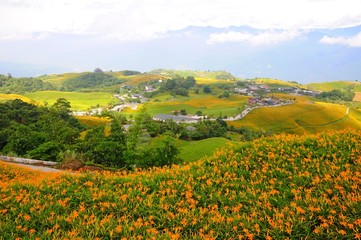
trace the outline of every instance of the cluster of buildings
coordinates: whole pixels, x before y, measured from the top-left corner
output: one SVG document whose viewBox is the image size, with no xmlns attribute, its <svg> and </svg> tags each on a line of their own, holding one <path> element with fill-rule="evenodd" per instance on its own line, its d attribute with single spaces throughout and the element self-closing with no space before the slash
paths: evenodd
<svg viewBox="0 0 361 240">
<path fill-rule="evenodd" d="M 276 98 L 270 97 L 265 98 L 259 97 L 255 97 L 253 98 L 249 98 L 247 102 L 249 104 L 247 105 L 258 106 L 277 106 L 291 104 L 295 101 L 292 100 L 288 100 Z"/>
<path fill-rule="evenodd" d="M 172 120 L 177 123 L 195 123 L 200 121 L 205 117 L 201 116 L 197 116 L 181 115 L 163 114 L 158 114 L 153 117 L 153 120 L 160 121 Z"/>
<path fill-rule="evenodd" d="M 266 85 L 262 84 L 250 84 L 242 88 L 235 88 L 234 91 L 236 93 L 251 96 L 256 96 L 262 93 L 279 92 L 291 94 L 300 95 L 316 96 L 319 93 L 317 92 L 305 89 L 301 89 L 297 87 L 282 87 L 272 88 Z"/>
</svg>

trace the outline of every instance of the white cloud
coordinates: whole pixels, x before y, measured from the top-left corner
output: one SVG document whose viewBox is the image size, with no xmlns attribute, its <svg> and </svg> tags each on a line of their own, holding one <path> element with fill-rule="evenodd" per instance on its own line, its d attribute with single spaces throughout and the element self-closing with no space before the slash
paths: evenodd
<svg viewBox="0 0 361 240">
<path fill-rule="evenodd" d="M 346 45 L 350 47 L 361 47 L 361 32 L 355 36 L 349 37 L 332 37 L 324 36 L 320 41 L 321 43 L 326 44 L 333 44 Z"/>
<path fill-rule="evenodd" d="M 5 39 L 9 36 L 22 38 L 36 32 L 95 35 L 107 39 L 134 40 L 145 40 L 163 36 L 169 31 L 183 29 L 189 26 L 211 26 L 221 28 L 226 28 L 232 26 L 248 26 L 259 29 L 275 29 L 292 30 L 326 28 L 340 28 L 361 25 L 361 12 L 359 6 L 359 0 L 275 0 L 271 1 L 265 0 L 240 1 L 228 0 L 154 0 L 150 1 L 144 0 L 59 0 L 55 1 L 43 0 L 0 0 L 0 38 Z"/>
<path fill-rule="evenodd" d="M 230 42 L 236 42 L 249 44 L 257 46 L 258 45 L 269 45 L 278 44 L 282 42 L 289 41 L 301 36 L 301 31 L 265 31 L 260 33 L 254 34 L 238 32 L 230 31 L 225 33 L 221 33 L 211 34 L 207 42 L 209 44 L 221 43 Z"/>
</svg>

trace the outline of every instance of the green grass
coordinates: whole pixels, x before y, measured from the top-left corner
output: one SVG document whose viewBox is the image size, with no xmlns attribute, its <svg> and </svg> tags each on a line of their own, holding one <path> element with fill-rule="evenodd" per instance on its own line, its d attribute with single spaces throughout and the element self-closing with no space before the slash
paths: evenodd
<svg viewBox="0 0 361 240">
<path fill-rule="evenodd" d="M 215 150 L 222 147 L 226 146 L 229 143 L 231 143 L 231 141 L 224 138 L 208 138 L 210 139 L 206 139 L 198 141 L 189 141 L 191 142 L 182 141 L 180 145 L 180 157 L 183 161 L 188 162 L 193 162 L 207 156 L 212 156 Z"/>
<path fill-rule="evenodd" d="M 111 103 L 117 103 L 118 101 L 114 99 L 112 94 L 108 93 L 100 92 L 82 93 L 74 92 L 47 91 L 41 91 L 39 92 L 26 93 L 25 96 L 34 100 L 38 102 L 42 103 L 46 102 L 51 105 L 56 102 L 57 98 L 64 98 L 68 100 L 71 104 L 71 110 L 86 110 L 97 105 L 102 106 L 106 106 Z"/>
</svg>

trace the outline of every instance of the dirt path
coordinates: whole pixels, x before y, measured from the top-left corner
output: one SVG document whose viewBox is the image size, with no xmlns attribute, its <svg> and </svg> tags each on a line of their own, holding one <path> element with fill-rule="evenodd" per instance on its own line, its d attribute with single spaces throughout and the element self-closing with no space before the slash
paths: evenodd
<svg viewBox="0 0 361 240">
<path fill-rule="evenodd" d="M 25 167 L 30 169 L 39 171 L 48 172 L 64 172 L 64 171 L 49 167 L 33 165 L 18 163 L 14 163 L 6 161 L 4 161 L 0 159 L 0 161 L 4 162 L 10 165 L 17 166 Z"/>
</svg>

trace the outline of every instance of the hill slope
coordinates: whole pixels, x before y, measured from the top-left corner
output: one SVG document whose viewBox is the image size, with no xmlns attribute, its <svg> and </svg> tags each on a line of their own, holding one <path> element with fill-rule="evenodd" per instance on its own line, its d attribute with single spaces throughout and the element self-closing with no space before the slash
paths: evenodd
<svg viewBox="0 0 361 240">
<path fill-rule="evenodd" d="M 361 122 L 358 118 L 357 114 L 357 110 L 351 110 L 346 107 L 341 105 L 317 102 L 312 102 L 298 101 L 294 104 L 278 107 L 266 107 L 255 109 L 242 119 L 234 122 L 228 122 L 228 124 L 237 127 L 245 126 L 260 131 L 265 131 L 267 130 L 277 132 L 283 132 L 299 134 L 323 132 L 329 130 L 338 130 L 350 127 L 357 128 L 355 129 L 361 128 Z"/>
<path fill-rule="evenodd" d="M 334 81 L 332 82 L 312 83 L 305 85 L 309 88 L 316 91 L 330 91 L 335 89 L 342 90 L 350 89 L 354 91 L 355 92 L 361 92 L 361 83 L 357 82 L 345 81 Z"/>
<path fill-rule="evenodd" d="M 296 137 L 292 135 L 281 135 L 267 139 L 263 139 L 241 146 L 219 151 L 211 158 L 182 166 L 144 171 L 129 174 L 121 173 L 99 173 L 72 175 L 46 174 L 13 167 L 0 162 L 0 222 L 3 239 L 19 238 L 105 238 L 121 238 L 200 239 L 255 239 L 282 239 L 289 238 L 306 239 L 344 239 L 361 238 L 361 132 L 348 129 L 344 131 L 311 136 Z"/>
</svg>

